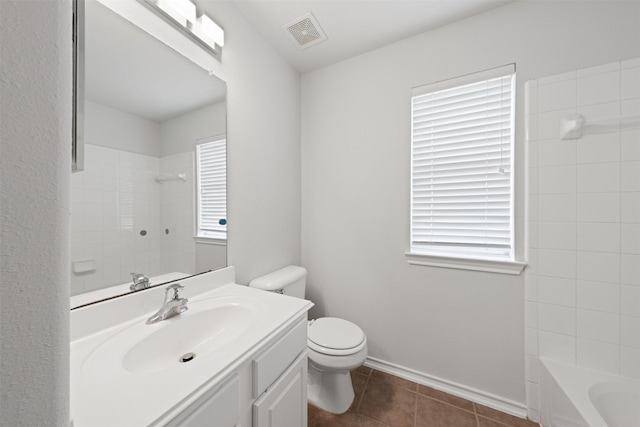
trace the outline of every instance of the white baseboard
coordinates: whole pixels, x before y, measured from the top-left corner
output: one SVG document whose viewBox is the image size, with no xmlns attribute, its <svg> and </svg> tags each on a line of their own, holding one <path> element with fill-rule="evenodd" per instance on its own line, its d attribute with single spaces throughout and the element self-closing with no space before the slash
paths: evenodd
<svg viewBox="0 0 640 427">
<path fill-rule="evenodd" d="M 490 393 L 420 372 L 369 356 L 365 361 L 364 365 L 432 388 L 446 392 L 451 394 L 515 416 L 521 418 L 527 418 L 527 410 L 525 405 Z"/>
</svg>

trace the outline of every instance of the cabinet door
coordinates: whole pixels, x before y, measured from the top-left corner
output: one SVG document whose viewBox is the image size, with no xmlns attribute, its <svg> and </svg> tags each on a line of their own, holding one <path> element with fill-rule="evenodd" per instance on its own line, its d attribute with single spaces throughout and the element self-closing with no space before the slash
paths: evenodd
<svg viewBox="0 0 640 427">
<path fill-rule="evenodd" d="M 233 427 L 237 425 L 239 418 L 239 380 L 236 374 L 218 389 L 210 391 L 170 422 L 166 427 Z"/>
<path fill-rule="evenodd" d="M 266 391 L 253 405 L 253 427 L 299 427 L 307 425 L 307 356 L 305 350 Z"/>
</svg>

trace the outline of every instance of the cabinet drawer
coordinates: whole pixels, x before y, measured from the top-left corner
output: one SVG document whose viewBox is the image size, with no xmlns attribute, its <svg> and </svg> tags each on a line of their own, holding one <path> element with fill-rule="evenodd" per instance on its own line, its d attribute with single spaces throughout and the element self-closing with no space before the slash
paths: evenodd
<svg viewBox="0 0 640 427">
<path fill-rule="evenodd" d="M 294 327 L 268 349 L 253 361 L 253 398 L 255 399 L 263 393 L 286 369 L 298 356 L 302 351 L 306 349 L 307 341 L 307 323 L 306 319 L 301 319 Z"/>
</svg>

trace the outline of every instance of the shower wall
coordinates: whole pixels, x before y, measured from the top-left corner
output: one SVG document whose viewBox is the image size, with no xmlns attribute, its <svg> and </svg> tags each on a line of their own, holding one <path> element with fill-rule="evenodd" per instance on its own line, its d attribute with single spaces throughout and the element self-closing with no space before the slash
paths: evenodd
<svg viewBox="0 0 640 427">
<path fill-rule="evenodd" d="M 640 114 L 640 59 L 636 58 L 528 81 L 526 87 L 528 189 L 527 234 L 528 267 L 525 272 L 525 336 L 527 403 L 530 418 L 539 419 L 538 374 L 538 357 L 545 357 L 617 374 L 640 378 L 640 130 L 637 125 Z M 577 139 L 561 140 L 561 119 L 582 114 L 587 125 L 585 135 Z M 620 117 L 632 117 L 620 126 Z"/>
</svg>

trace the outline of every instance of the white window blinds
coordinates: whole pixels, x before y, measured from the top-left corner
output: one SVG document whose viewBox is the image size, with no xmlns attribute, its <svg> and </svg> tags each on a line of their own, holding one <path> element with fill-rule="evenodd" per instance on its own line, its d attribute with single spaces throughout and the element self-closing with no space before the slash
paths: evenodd
<svg viewBox="0 0 640 427">
<path fill-rule="evenodd" d="M 512 65 L 417 88 L 412 91 L 412 167 L 411 206 L 411 253 L 469 258 L 513 259 L 513 184 L 512 163 L 513 141 L 515 65 Z"/>
<path fill-rule="evenodd" d="M 226 204 L 226 139 L 214 139 L 196 145 L 197 180 L 198 212 L 197 222 L 198 226 L 197 237 L 226 238 L 226 217 L 227 213 Z"/>
</svg>

